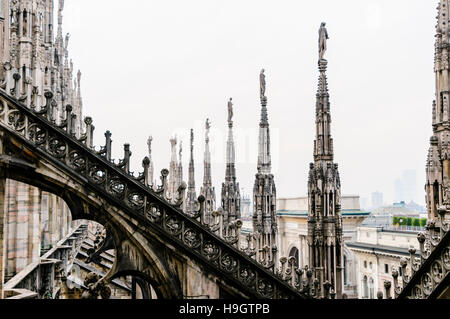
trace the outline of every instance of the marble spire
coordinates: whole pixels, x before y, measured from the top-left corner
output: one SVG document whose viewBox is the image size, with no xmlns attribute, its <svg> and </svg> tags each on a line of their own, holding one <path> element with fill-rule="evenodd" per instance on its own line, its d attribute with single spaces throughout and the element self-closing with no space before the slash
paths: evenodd
<svg viewBox="0 0 450 319">
<path fill-rule="evenodd" d="M 228 119 L 228 136 L 226 152 L 226 165 L 225 180 L 222 184 L 222 191 L 221 195 L 222 199 L 222 209 L 223 217 L 222 236 L 225 238 L 229 238 L 234 236 L 234 228 L 232 227 L 237 220 L 241 218 L 240 201 L 241 201 L 239 183 L 236 182 L 235 159 L 235 148 L 233 136 L 233 105 L 231 97 L 228 103 L 228 110 L 229 114 Z"/>
<path fill-rule="evenodd" d="M 179 148 L 178 157 L 179 155 L 178 161 L 176 178 L 176 182 L 179 187 L 183 182 L 183 174 L 182 157 L 182 153 L 183 149 L 182 146 L 182 142 L 181 140 L 179 144 Z"/>
<path fill-rule="evenodd" d="M 277 235 L 278 231 L 276 209 L 276 190 L 273 173 L 271 175 L 270 134 L 267 107 L 266 85 L 265 70 L 263 69 L 260 74 L 260 89 L 261 111 L 261 118 L 259 128 L 259 141 L 258 154 L 257 175 L 256 173 L 253 194 L 254 211 L 253 220 L 253 229 L 255 233 L 256 241 L 256 259 L 268 269 L 274 270 L 278 254 Z"/>
<path fill-rule="evenodd" d="M 193 214 L 193 213 L 196 209 L 196 203 L 197 199 L 195 186 L 195 182 L 194 159 L 194 132 L 191 128 L 190 150 L 189 174 L 188 179 L 188 187 L 186 199 L 186 203 L 185 212 L 189 214 Z"/>
<path fill-rule="evenodd" d="M 320 40 L 319 51 L 319 81 L 316 97 L 316 138 L 314 144 L 314 163 L 310 164 L 308 184 L 308 234 L 307 238 L 309 250 L 309 264 L 319 281 L 319 288 L 323 298 L 325 292 L 324 285 L 329 286 L 336 294 L 337 298 L 342 298 L 343 280 L 342 273 L 343 249 L 341 203 L 341 188 L 338 165 L 333 162 L 333 141 L 331 137 L 330 125 L 331 121 L 328 87 L 326 74 L 327 62 L 323 57 L 327 45 L 322 43 L 329 37 L 325 27 L 325 23 L 322 23 L 319 33 Z"/>
<path fill-rule="evenodd" d="M 210 121 L 211 120 L 207 119 L 205 125 L 205 141 L 204 164 L 204 175 L 203 184 L 200 192 L 205 198 L 205 205 L 203 221 L 209 226 L 212 222 L 212 213 L 216 208 L 216 202 L 215 189 L 212 185 L 211 168 L 211 155 L 209 145 L 209 136 L 211 125 Z"/>
<path fill-rule="evenodd" d="M 432 104 L 433 108 L 432 115 L 432 124 L 433 134 L 431 138 L 426 167 L 426 186 L 425 184 L 428 219 L 431 221 L 440 222 L 439 210 L 443 212 L 446 220 L 450 215 L 450 170 L 448 169 L 450 166 L 450 82 L 448 81 L 450 74 L 449 60 L 450 36 L 449 24 L 450 6 L 450 0 L 440 0 L 438 7 L 435 47 L 435 63 L 434 68 L 436 83 L 435 99 Z"/>
<path fill-rule="evenodd" d="M 170 139 L 171 147 L 171 158 L 169 172 L 168 198 L 169 197 L 174 201 L 177 195 L 177 169 L 178 165 L 177 158 L 177 138 L 176 136 Z"/>
<path fill-rule="evenodd" d="M 151 136 L 150 135 L 147 141 L 148 148 L 148 152 L 149 156 L 148 157 L 150 162 L 149 166 L 148 175 L 148 180 L 151 185 L 152 188 L 156 190 L 156 186 L 154 183 L 154 166 L 152 156 L 152 145 L 153 137 Z"/>
</svg>

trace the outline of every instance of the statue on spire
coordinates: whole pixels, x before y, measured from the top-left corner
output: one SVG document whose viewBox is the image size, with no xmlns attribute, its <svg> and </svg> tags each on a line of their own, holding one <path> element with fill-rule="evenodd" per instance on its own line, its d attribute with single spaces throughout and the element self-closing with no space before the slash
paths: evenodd
<svg viewBox="0 0 450 319">
<path fill-rule="evenodd" d="M 191 135 L 190 142 L 191 154 L 193 153 L 194 143 L 194 131 L 195 130 L 191 129 Z"/>
<path fill-rule="evenodd" d="M 151 159 L 152 148 L 152 144 L 153 138 L 151 135 L 148 139 L 147 143 L 148 147 L 148 151 Z"/>
<path fill-rule="evenodd" d="M 266 86 L 265 73 L 264 75 L 265 70 L 263 69 L 262 68 L 260 75 L 260 90 L 261 100 L 263 100 L 265 98 Z"/>
<path fill-rule="evenodd" d="M 232 124 L 232 119 L 234 114 L 233 113 L 233 106 L 232 99 L 231 97 L 228 103 L 228 123 L 231 124 Z"/>
<path fill-rule="evenodd" d="M 209 141 L 209 132 L 211 127 L 211 123 L 209 119 L 206 120 L 205 128 L 206 132 L 205 130 L 205 137 L 206 141 Z"/>
<path fill-rule="evenodd" d="M 77 84 L 79 89 L 81 85 L 80 86 L 81 82 L 81 78 L 82 74 L 80 70 L 78 70 L 77 77 Z"/>
<path fill-rule="evenodd" d="M 326 23 L 324 22 L 322 22 L 319 31 L 319 60 L 322 60 L 327 49 L 327 41 L 329 38 L 328 33 L 326 27 Z"/>
<path fill-rule="evenodd" d="M 64 47 L 66 51 L 67 50 L 70 37 L 70 33 L 67 33 L 65 37 Z"/>
</svg>

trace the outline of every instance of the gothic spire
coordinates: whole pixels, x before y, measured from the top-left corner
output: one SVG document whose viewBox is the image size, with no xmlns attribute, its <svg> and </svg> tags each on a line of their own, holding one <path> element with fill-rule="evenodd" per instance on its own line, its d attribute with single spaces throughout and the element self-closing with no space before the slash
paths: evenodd
<svg viewBox="0 0 450 319">
<path fill-rule="evenodd" d="M 214 187 L 212 187 L 211 166 L 211 156 L 209 146 L 209 134 L 211 126 L 209 119 L 207 119 L 205 125 L 205 142 L 204 165 L 204 178 L 203 185 L 201 188 L 201 193 L 205 198 L 205 202 L 206 204 L 204 213 L 205 215 L 203 219 L 206 224 L 211 224 L 212 220 L 212 213 L 215 209 L 216 200 Z"/>
<path fill-rule="evenodd" d="M 57 34 L 58 40 L 62 41 L 62 29 L 63 17 L 62 13 L 64 8 L 64 0 L 59 0 L 58 15 L 58 27 Z"/>
<path fill-rule="evenodd" d="M 154 169 L 152 157 L 152 145 L 153 137 L 151 136 L 150 135 L 147 141 L 148 149 L 149 158 L 148 156 L 150 162 L 149 166 L 148 175 L 148 180 L 150 184 L 153 184 L 154 173 Z M 155 185 L 152 185 L 152 187 L 155 187 Z"/>
<path fill-rule="evenodd" d="M 177 185 L 179 186 L 182 184 L 183 180 L 183 174 L 182 157 L 182 141 L 180 141 L 179 148 L 179 157 L 177 169 Z"/>
<path fill-rule="evenodd" d="M 331 122 L 330 107 L 327 78 L 326 73 L 328 61 L 324 59 L 319 59 L 319 72 L 320 72 L 316 97 L 316 139 L 314 143 L 314 158 L 316 162 L 322 160 L 333 161 L 333 140 L 331 136 L 331 131 L 330 126 Z"/>
<path fill-rule="evenodd" d="M 225 180 L 228 182 L 236 182 L 235 159 L 235 148 L 233 136 L 233 123 L 232 119 L 233 115 L 233 107 L 232 98 L 229 99 L 228 106 L 228 110 L 229 114 L 228 121 L 228 128 L 229 128 L 227 144 L 226 155 L 226 169 Z"/>
<path fill-rule="evenodd" d="M 319 82 L 316 97 L 316 138 L 314 142 L 314 163 L 310 164 L 308 184 L 308 228 L 309 266 L 314 269 L 318 278 L 320 293 L 325 296 L 324 284 L 330 285 L 339 299 L 342 295 L 342 263 L 343 249 L 341 203 L 341 189 L 338 165 L 333 163 L 333 142 L 331 137 L 330 128 L 331 119 L 328 86 L 326 74 L 327 62 L 323 57 L 327 47 L 326 42 L 328 34 L 323 22 L 319 31 Z"/>
<path fill-rule="evenodd" d="M 195 209 L 196 197 L 195 182 L 194 161 L 194 133 L 193 129 L 191 129 L 190 150 L 189 174 L 188 179 L 188 186 L 186 202 L 186 212 L 188 213 L 192 213 Z"/>
<path fill-rule="evenodd" d="M 177 158 L 177 150 L 176 148 L 177 144 L 177 140 L 176 136 L 170 139 L 171 147 L 171 157 L 169 173 L 169 179 L 168 192 L 169 198 L 175 199 L 177 192 L 177 165 L 178 167 Z"/>
<path fill-rule="evenodd" d="M 435 51 L 435 63 L 436 95 L 433 104 L 432 119 L 433 117 L 433 135 L 430 140 L 429 157 L 428 155 L 426 170 L 427 177 L 426 190 L 426 196 L 428 215 L 429 220 L 439 220 L 438 210 L 445 206 L 447 211 L 450 212 L 450 177 L 446 168 L 450 163 L 450 131 L 449 127 L 450 123 L 450 85 L 447 79 L 450 77 L 449 54 L 450 37 L 448 24 L 450 11 L 449 8 L 449 0 L 439 0 L 437 21 Z"/>
<path fill-rule="evenodd" d="M 268 269 L 274 269 L 276 263 L 278 259 L 277 254 L 278 250 L 277 245 L 277 231 L 278 233 L 276 210 L 276 191 L 274 177 L 271 173 L 270 136 L 267 112 L 266 82 L 265 78 L 264 69 L 260 72 L 260 98 L 262 107 L 261 114 L 261 119 L 259 127 L 259 144 L 257 172 L 253 191 L 254 197 L 253 201 L 254 203 L 253 230 L 257 235 L 256 259 Z"/>
<path fill-rule="evenodd" d="M 265 70 L 263 69 L 260 74 L 260 87 L 261 111 L 261 117 L 259 135 L 258 160 L 258 172 L 261 172 L 263 174 L 271 174 L 271 165 L 270 142 L 270 137 L 268 117 L 267 106 L 267 98 L 265 94 L 266 90 Z"/>
<path fill-rule="evenodd" d="M 209 187 L 212 185 L 211 170 L 211 156 L 209 146 L 209 135 L 211 124 L 209 120 L 209 119 L 206 120 L 205 129 L 205 142 L 204 163 L 204 174 L 203 187 Z"/>
<path fill-rule="evenodd" d="M 233 241 L 236 234 L 235 223 L 241 216 L 240 202 L 241 203 L 239 183 L 236 183 L 235 160 L 235 149 L 233 137 L 233 107 L 232 98 L 229 99 L 228 106 L 228 126 L 229 130 L 227 143 L 226 156 L 226 167 L 225 180 L 222 184 L 222 195 L 221 193 L 222 201 L 223 215 L 222 236 L 229 241 Z M 241 234 L 237 234 L 238 237 Z"/>
</svg>

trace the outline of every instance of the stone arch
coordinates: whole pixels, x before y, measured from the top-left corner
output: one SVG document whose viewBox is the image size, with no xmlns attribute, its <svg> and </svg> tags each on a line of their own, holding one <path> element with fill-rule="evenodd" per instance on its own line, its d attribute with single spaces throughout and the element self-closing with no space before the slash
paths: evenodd
<svg viewBox="0 0 450 319">
<path fill-rule="evenodd" d="M 368 298 L 369 296 L 368 279 L 366 275 L 363 277 L 362 284 L 363 298 Z"/>
<path fill-rule="evenodd" d="M 372 276 L 371 278 L 370 276 L 368 285 L 369 291 L 369 299 L 374 299 L 375 297 L 375 293 L 374 280 Z"/>
<path fill-rule="evenodd" d="M 117 273 L 133 271 L 138 271 L 147 275 L 139 275 L 148 282 L 150 282 L 160 298 L 171 299 L 182 297 L 180 281 L 176 273 L 172 271 L 166 260 L 168 253 L 162 246 L 143 236 L 141 232 L 137 231 L 138 223 L 132 224 L 123 212 L 111 205 L 104 199 L 97 197 L 86 189 L 84 185 L 71 176 L 66 175 L 55 168 L 49 167 L 45 169 L 36 169 L 36 165 L 28 163 L 20 159 L 10 159 L 9 163 L 0 163 L 0 176 L 36 187 L 42 190 L 60 197 L 68 206 L 73 220 L 92 220 L 101 225 L 112 235 L 116 252 L 116 257 L 112 268 L 102 280 L 109 282 Z"/>
<path fill-rule="evenodd" d="M 111 280 L 115 279 L 115 278 L 131 276 L 136 280 L 136 284 L 140 287 L 142 294 L 143 299 L 151 299 L 151 288 L 154 291 L 158 299 L 164 298 L 164 296 L 159 289 L 155 288 L 157 284 L 153 278 L 146 274 L 142 272 L 134 270 L 127 271 L 122 271 L 117 273 L 111 277 Z M 148 285 L 146 288 L 146 284 Z"/>
</svg>

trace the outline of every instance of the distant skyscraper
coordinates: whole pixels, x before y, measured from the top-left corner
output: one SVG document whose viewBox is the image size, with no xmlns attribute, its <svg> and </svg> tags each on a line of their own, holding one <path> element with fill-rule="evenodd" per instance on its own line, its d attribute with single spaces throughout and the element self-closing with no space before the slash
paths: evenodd
<svg viewBox="0 0 450 319">
<path fill-rule="evenodd" d="M 364 210 L 368 208 L 368 198 L 364 197 L 361 197 L 360 200 L 360 206 L 362 210 Z"/>
<path fill-rule="evenodd" d="M 404 170 L 401 177 L 395 181 L 395 202 L 399 202 L 403 201 L 407 203 L 418 200 L 417 199 L 416 170 Z"/>
<path fill-rule="evenodd" d="M 384 201 L 383 200 L 383 193 L 376 191 L 378 192 L 374 192 L 371 194 L 371 198 L 372 208 L 377 208 L 383 206 Z"/>
</svg>

